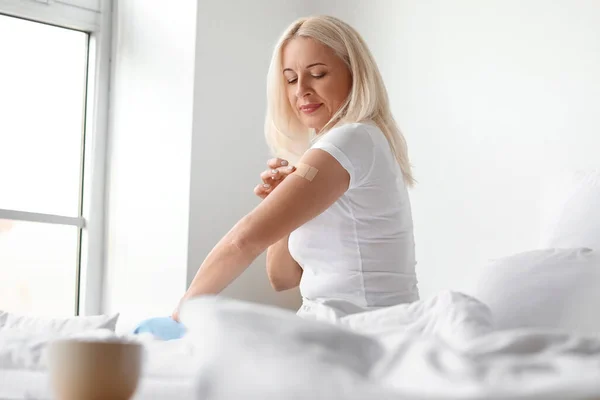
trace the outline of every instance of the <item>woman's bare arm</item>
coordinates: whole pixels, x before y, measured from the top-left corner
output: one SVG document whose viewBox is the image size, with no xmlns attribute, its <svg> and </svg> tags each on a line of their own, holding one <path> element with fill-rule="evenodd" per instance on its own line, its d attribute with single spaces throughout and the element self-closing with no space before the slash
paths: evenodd
<svg viewBox="0 0 600 400">
<path fill-rule="evenodd" d="M 291 289 L 299 285 L 303 270 L 298 263 L 294 260 L 289 251 L 288 245 L 289 235 L 287 235 L 268 248 L 267 253 L 267 260 L 266 264 L 267 274 L 272 287 L 277 291 L 281 291 Z"/>
<path fill-rule="evenodd" d="M 252 262 L 257 257 L 269 247 L 288 235 L 294 230 L 323 212 L 331 205 L 348 189 L 350 177 L 347 171 L 327 152 L 317 149 L 307 151 L 300 161 L 315 168 L 319 171 L 312 181 L 295 174 L 289 176 L 263 201 L 255 209 L 240 220 L 218 243 L 203 262 L 183 299 L 204 294 L 217 294 L 225 288 L 245 270 Z"/>
</svg>

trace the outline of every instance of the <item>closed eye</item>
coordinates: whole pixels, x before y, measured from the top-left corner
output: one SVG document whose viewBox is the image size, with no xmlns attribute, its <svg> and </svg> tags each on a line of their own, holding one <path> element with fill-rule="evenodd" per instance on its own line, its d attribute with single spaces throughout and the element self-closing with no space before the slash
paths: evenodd
<svg viewBox="0 0 600 400">
<path fill-rule="evenodd" d="M 324 77 L 327 74 L 321 74 L 319 75 L 311 75 L 312 77 L 316 79 L 320 79 Z M 296 83 L 298 79 L 296 78 L 291 78 L 293 79 L 288 79 L 287 82 L 288 84 L 292 84 Z"/>
</svg>

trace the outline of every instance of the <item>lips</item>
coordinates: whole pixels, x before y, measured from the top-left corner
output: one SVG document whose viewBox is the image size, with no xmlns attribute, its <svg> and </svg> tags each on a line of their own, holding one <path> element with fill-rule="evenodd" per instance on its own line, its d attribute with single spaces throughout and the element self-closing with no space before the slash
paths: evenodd
<svg viewBox="0 0 600 400">
<path fill-rule="evenodd" d="M 312 103 L 314 104 L 309 104 L 303 105 L 299 107 L 302 112 L 306 114 L 310 114 L 315 112 L 317 110 L 322 106 L 322 103 Z"/>
</svg>

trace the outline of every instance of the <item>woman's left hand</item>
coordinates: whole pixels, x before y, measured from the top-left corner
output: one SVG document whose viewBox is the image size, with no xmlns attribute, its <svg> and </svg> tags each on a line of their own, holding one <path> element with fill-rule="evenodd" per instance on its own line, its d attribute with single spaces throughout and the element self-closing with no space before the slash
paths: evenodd
<svg viewBox="0 0 600 400">
<path fill-rule="evenodd" d="M 172 319 L 178 322 L 180 322 L 179 315 L 179 313 L 181 306 L 183 303 L 187 298 L 187 294 L 185 295 L 184 295 L 177 305 L 171 316 Z"/>
<path fill-rule="evenodd" d="M 172 319 L 177 322 L 180 322 L 179 317 L 179 305 L 173 312 L 171 316 Z"/>
</svg>

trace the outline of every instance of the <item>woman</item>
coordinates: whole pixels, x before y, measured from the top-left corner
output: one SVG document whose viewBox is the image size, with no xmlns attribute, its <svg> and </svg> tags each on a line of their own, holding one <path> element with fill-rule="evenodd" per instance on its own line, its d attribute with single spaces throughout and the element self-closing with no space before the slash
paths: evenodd
<svg viewBox="0 0 600 400">
<path fill-rule="evenodd" d="M 255 188 L 255 193 L 265 200 L 232 228 L 207 256 L 182 300 L 199 295 L 219 293 L 235 279 L 263 252 L 267 250 L 267 272 L 274 290 L 290 289 L 299 285 L 304 303 L 299 315 L 314 316 L 323 303 L 340 315 L 418 300 L 412 219 L 407 187 L 413 183 L 405 142 L 391 115 L 385 88 L 374 60 L 363 40 L 353 28 L 336 18 L 320 16 L 300 19 L 286 30 L 275 49 L 268 75 L 268 106 L 265 129 L 267 141 L 278 158 L 268 161 L 270 169 L 261 175 L 263 183 Z M 296 161 L 294 168 L 287 160 Z"/>
</svg>

